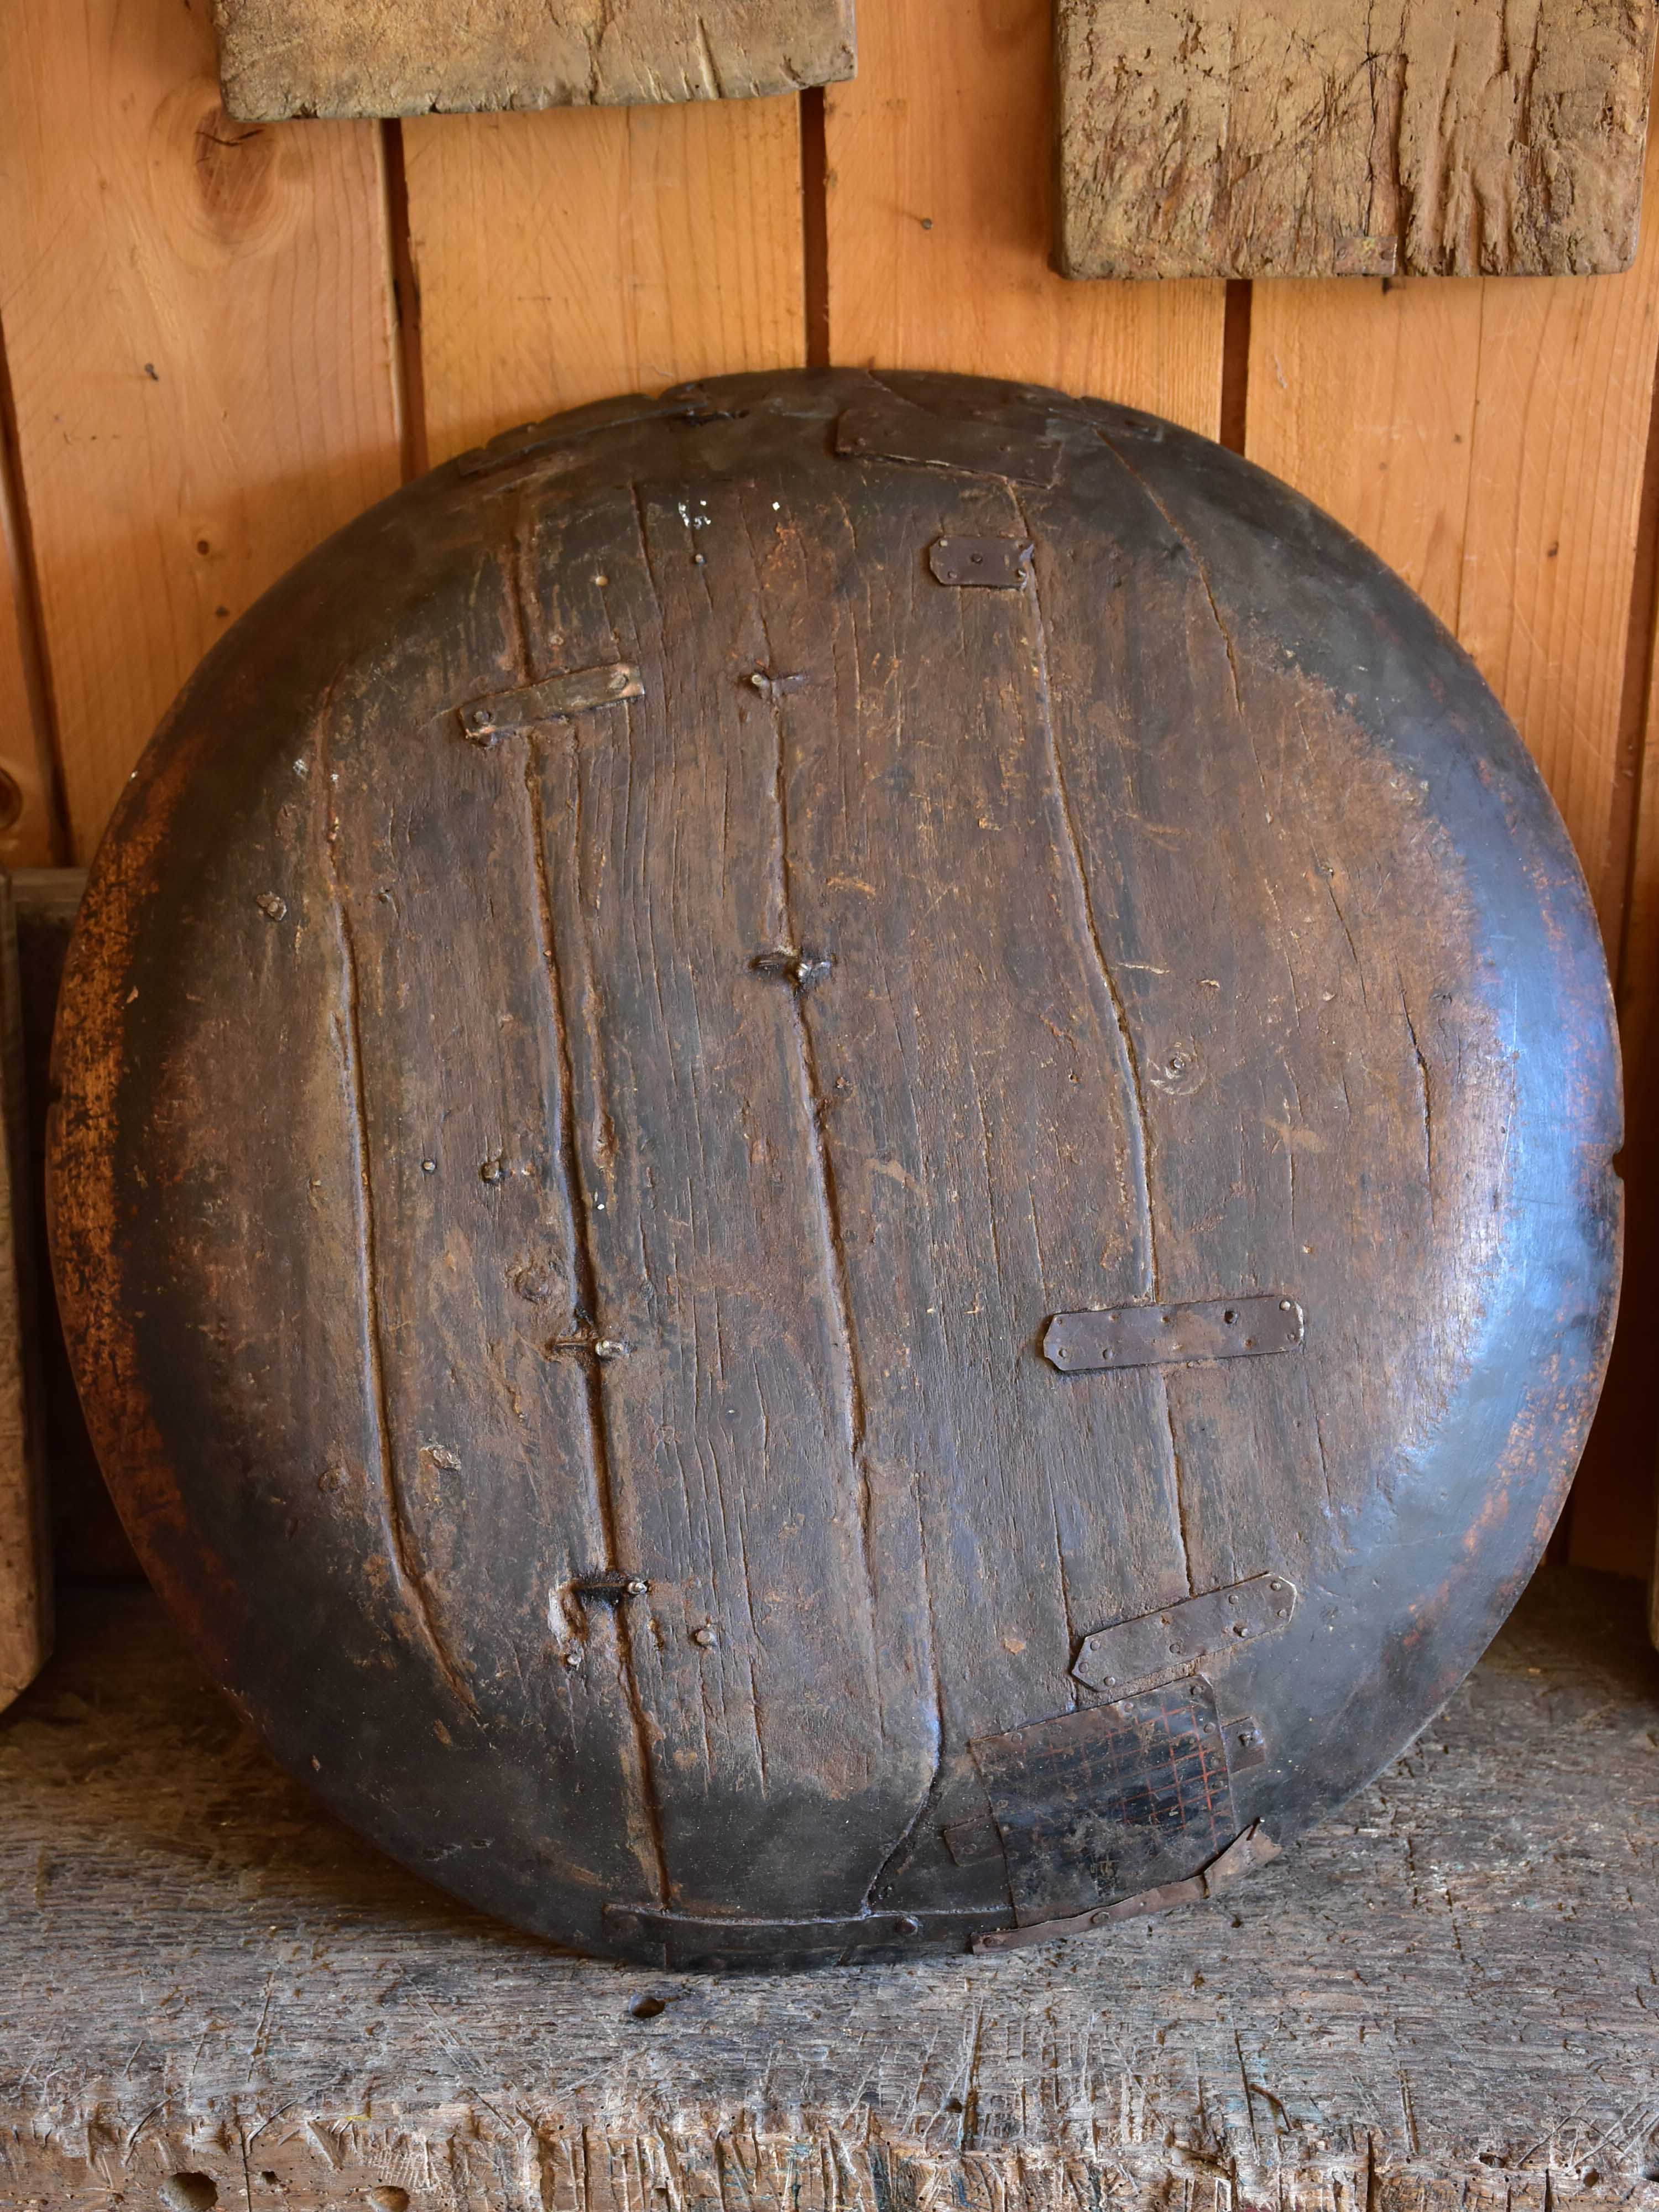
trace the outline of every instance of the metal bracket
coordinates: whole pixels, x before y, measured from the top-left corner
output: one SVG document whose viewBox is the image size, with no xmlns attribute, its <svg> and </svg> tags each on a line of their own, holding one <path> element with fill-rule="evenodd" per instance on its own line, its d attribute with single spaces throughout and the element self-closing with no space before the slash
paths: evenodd
<svg viewBox="0 0 1659 2212">
<path fill-rule="evenodd" d="M 1002 1845 L 1008 1889 L 1016 1920 L 1023 1926 L 1097 1908 L 1112 1897 L 1134 1893 L 1209 1862 L 1237 1831 L 1226 1742 L 1218 1721 L 1213 1686 L 1200 1675 L 1141 1696 L 1079 1707 L 995 1737 L 969 1739 L 969 1748 L 985 1790 L 988 1809 Z M 954 1838 L 957 1846 L 975 1847 L 972 1837 Z"/>
<path fill-rule="evenodd" d="M 1134 1306 L 1055 1315 L 1049 1320 L 1042 1342 L 1042 1355 L 1055 1367 L 1066 1374 L 1273 1354 L 1300 1347 L 1305 1336 L 1305 1312 L 1294 1298 L 1268 1295 L 1163 1305 Z"/>
<path fill-rule="evenodd" d="M 644 696 L 640 668 L 632 664 L 614 664 L 587 670 L 562 672 L 521 689 L 487 696 L 458 709 L 462 734 L 476 744 L 490 745 L 500 734 Z"/>
<path fill-rule="evenodd" d="M 942 586 L 1021 590 L 1030 580 L 1030 562 L 1035 549 L 1031 541 L 1003 537 L 969 538 L 941 536 L 927 547 L 930 572 Z"/>
<path fill-rule="evenodd" d="M 1007 1905 L 974 1909 L 898 1911 L 836 1917 L 775 1921 L 695 1916 L 653 1907 L 607 1905 L 603 1914 L 608 1930 L 620 1938 L 643 1938 L 664 1944 L 670 1965 L 690 1966 L 817 1956 L 828 1960 L 847 1952 L 908 1948 L 921 1940 L 966 1942 L 977 1939 L 981 1931 L 1007 1921 Z"/>
<path fill-rule="evenodd" d="M 1259 1822 L 1246 1829 L 1199 1873 L 1181 1881 L 1156 1887 L 1116 1903 L 1073 1916 L 974 1936 L 971 1947 L 975 1954 L 998 1954 L 1074 1934 L 1086 1933 L 1119 1921 L 1156 1914 L 1185 1904 L 1200 1902 L 1224 1893 L 1250 1871 L 1280 1856 L 1280 1850 Z"/>
<path fill-rule="evenodd" d="M 1004 422 L 963 415 L 941 416 L 891 393 L 880 393 L 849 404 L 836 419 L 835 450 L 842 457 L 887 460 L 999 477 L 1043 488 L 1053 485 L 1062 451 L 1046 422 L 1036 428 L 1028 414 Z"/>
<path fill-rule="evenodd" d="M 1076 1679 L 1115 1700 L 1215 1656 L 1283 1629 L 1293 1616 L 1299 1595 L 1295 1585 L 1283 1576 L 1264 1575 L 1115 1625 L 1084 1638 L 1072 1671 Z"/>
</svg>

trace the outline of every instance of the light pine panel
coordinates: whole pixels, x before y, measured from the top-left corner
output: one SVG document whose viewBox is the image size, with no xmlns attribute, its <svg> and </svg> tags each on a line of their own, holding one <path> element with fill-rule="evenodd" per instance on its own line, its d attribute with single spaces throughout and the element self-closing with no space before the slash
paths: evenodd
<svg viewBox="0 0 1659 2212">
<path fill-rule="evenodd" d="M 48 866 L 58 857 L 58 832 L 52 808 L 49 743 L 33 612 L 26 589 L 21 514 L 0 422 L 0 868 Z"/>
<path fill-rule="evenodd" d="M 1048 269 L 1051 179 L 1050 23 L 1048 0 L 980 0 L 973 6 L 929 0 L 860 0 L 858 78 L 825 91 L 830 356 L 842 365 L 961 371 L 1032 381 L 1143 406 L 1214 436 L 1219 423 L 1224 288 L 1219 283 L 1073 284 Z"/>
<path fill-rule="evenodd" d="M 1550 783 L 1583 860 L 1610 942 L 1615 943 L 1626 881 L 1631 793 L 1619 741 L 1644 464 L 1659 331 L 1659 224 L 1649 222 L 1632 271 L 1596 278 L 1257 283 L 1253 292 L 1246 451 L 1338 516 L 1402 572 L 1456 633 L 1498 691 Z M 1659 138 L 1647 165 L 1650 211 L 1658 176 Z"/>
<path fill-rule="evenodd" d="M 397 483 L 399 438 L 380 133 L 373 125 L 234 125 L 219 108 L 208 7 L 192 0 L 57 0 L 0 9 L 0 297 L 74 848 L 84 858 L 140 748 L 182 680 L 234 615 L 306 550 Z"/>
<path fill-rule="evenodd" d="M 404 125 L 410 252 L 419 290 L 427 435 L 434 463 L 512 425 L 614 393 L 659 388 L 704 375 L 799 364 L 805 357 L 799 100 L 780 98 L 646 109 L 602 109 L 412 120 Z"/>
</svg>

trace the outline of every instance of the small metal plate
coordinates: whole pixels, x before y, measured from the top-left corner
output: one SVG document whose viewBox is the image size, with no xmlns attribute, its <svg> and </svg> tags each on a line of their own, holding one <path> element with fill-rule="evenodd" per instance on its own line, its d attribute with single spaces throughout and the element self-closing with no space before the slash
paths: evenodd
<svg viewBox="0 0 1659 2212">
<path fill-rule="evenodd" d="M 939 415 L 889 392 L 855 402 L 842 411 L 836 422 L 836 452 L 844 457 L 882 459 L 999 477 L 1044 488 L 1052 484 L 1060 462 L 1060 447 L 1046 431 L 1034 432 L 1029 412 L 1006 422 L 966 414 Z"/>
<path fill-rule="evenodd" d="M 1282 1576 L 1263 1575 L 1113 1626 L 1085 1638 L 1072 1671 L 1078 1680 L 1113 1698 L 1123 1697 L 1155 1677 L 1164 1676 L 1284 1628 L 1293 1615 L 1299 1595 L 1296 1585 Z"/>
<path fill-rule="evenodd" d="M 1183 1879 L 1217 1856 L 1237 1832 L 1225 1746 L 1210 1683 L 1198 1676 L 1135 1698 L 1082 1709 L 1005 1735 L 969 1743 L 1003 1846 L 1016 1920 L 1023 1925 L 1084 1911 L 1164 1881 Z"/>
<path fill-rule="evenodd" d="M 834 1918 L 776 1921 L 698 1917 L 653 1907 L 607 1905 L 604 1915 L 608 1931 L 624 1941 L 643 1940 L 662 1945 L 668 1966 L 709 1968 L 729 1963 L 737 1966 L 794 1960 L 830 1961 L 847 1954 L 902 1953 L 922 1942 L 954 1942 L 964 1947 L 975 1936 L 1007 1923 L 1007 1906 L 949 1911 L 889 1911 Z"/>
<path fill-rule="evenodd" d="M 929 544 L 927 558 L 932 574 L 943 586 L 1021 590 L 1029 580 L 1034 546 L 1031 541 L 1004 537 L 969 538 L 942 536 Z"/>
<path fill-rule="evenodd" d="M 477 700 L 459 710 L 463 733 L 472 742 L 487 744 L 501 733 L 643 696 L 643 684 L 639 667 L 629 664 L 615 664 L 586 670 L 561 672 L 531 686 Z"/>
<path fill-rule="evenodd" d="M 1075 1916 L 974 1936 L 971 1947 L 975 1954 L 993 1954 L 1104 1927 L 1122 1920 L 1156 1914 L 1225 1894 L 1250 1872 L 1279 1857 L 1281 1850 L 1259 1823 L 1254 1823 L 1206 1867 L 1189 1877 L 1158 1887 L 1110 1905 Z"/>
<path fill-rule="evenodd" d="M 1142 1305 L 1056 1315 L 1049 1320 L 1042 1341 L 1042 1354 L 1061 1372 L 1073 1373 L 1271 1354 L 1295 1349 L 1304 1341 L 1304 1311 L 1294 1298 L 1269 1295 L 1163 1305 Z"/>
</svg>

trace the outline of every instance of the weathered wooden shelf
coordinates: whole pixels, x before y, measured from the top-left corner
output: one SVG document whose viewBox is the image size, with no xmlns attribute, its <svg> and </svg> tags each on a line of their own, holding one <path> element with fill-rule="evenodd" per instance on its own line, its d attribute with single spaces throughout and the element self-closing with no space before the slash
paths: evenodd
<svg viewBox="0 0 1659 2212">
<path fill-rule="evenodd" d="M 356 1840 L 281 1774 L 198 1674 L 146 1593 L 82 1589 L 63 1605 L 59 1656 L 0 1726 L 0 2206 L 365 2207 L 375 2212 L 925 2212 L 936 2203 L 986 2212 L 1103 2212 L 1107 2204 L 1255 2212 L 1547 2212 L 1575 2201 L 1658 2208 L 1659 2039 L 1659 1662 L 1644 1643 L 1639 1584 L 1560 1569 L 1542 1575 L 1475 1675 L 1406 1758 L 1333 1823 L 1227 1901 L 1004 1959 L 775 1978 L 673 1978 L 562 1956 L 459 1908 Z"/>
</svg>

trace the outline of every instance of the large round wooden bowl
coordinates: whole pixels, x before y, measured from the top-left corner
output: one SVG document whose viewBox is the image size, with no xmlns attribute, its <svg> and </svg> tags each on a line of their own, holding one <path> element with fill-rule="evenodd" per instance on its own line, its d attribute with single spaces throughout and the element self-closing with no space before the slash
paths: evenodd
<svg viewBox="0 0 1659 2212">
<path fill-rule="evenodd" d="M 57 1267 L 72 1352 L 104 1464 L 147 1566 L 206 1662 L 286 1765 L 386 1849 L 490 1911 L 580 1948 L 671 1964 L 832 1960 L 1008 1942 L 1209 1893 L 1338 1803 L 1398 1752 L 1475 1660 L 1540 1555 L 1593 1409 L 1615 1299 L 1617 1073 L 1607 981 L 1584 883 L 1541 781 L 1470 661 L 1397 579 L 1306 502 L 1218 447 L 1125 410 L 989 382 L 835 372 L 741 378 L 562 416 L 434 471 L 330 541 L 263 599 L 212 653 L 143 760 L 94 868 L 62 1003 L 52 1159 Z"/>
</svg>

